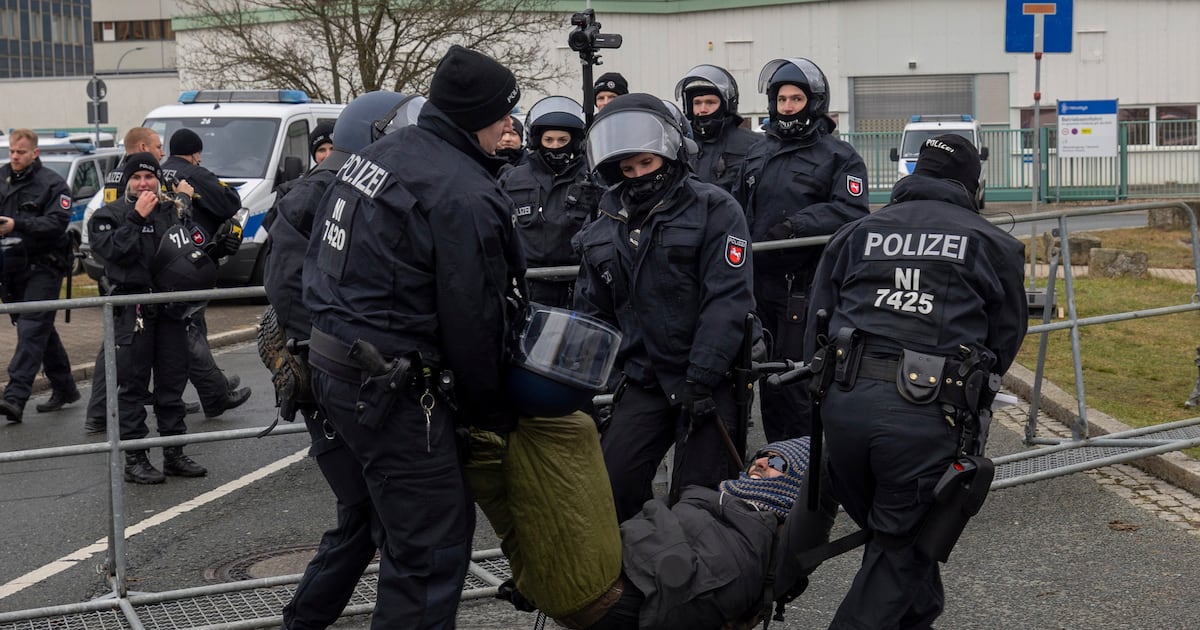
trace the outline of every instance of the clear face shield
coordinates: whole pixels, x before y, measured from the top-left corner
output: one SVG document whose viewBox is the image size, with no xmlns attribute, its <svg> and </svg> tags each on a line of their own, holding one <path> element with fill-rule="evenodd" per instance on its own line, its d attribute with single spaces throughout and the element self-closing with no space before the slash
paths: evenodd
<svg viewBox="0 0 1200 630">
<path fill-rule="evenodd" d="M 372 123 L 372 142 L 403 127 L 417 124 L 420 111 L 427 99 L 420 95 L 409 95 L 396 104 L 387 114 Z"/>
<path fill-rule="evenodd" d="M 651 153 L 669 160 L 678 160 L 683 139 L 678 127 L 673 121 L 668 121 L 661 115 L 647 111 L 630 109 L 617 112 L 596 119 L 587 135 L 586 148 L 589 168 L 594 171 L 604 162 L 618 156 Z"/>
<path fill-rule="evenodd" d="M 730 104 L 736 100 L 737 96 L 736 82 L 728 72 L 718 67 L 706 64 L 702 64 L 691 69 L 685 75 L 675 86 L 675 100 L 684 102 L 685 92 L 691 84 L 697 82 L 710 84 L 720 92 L 722 98 L 728 107 L 733 108 Z"/>
<path fill-rule="evenodd" d="M 557 121 L 566 121 L 568 116 L 578 121 L 578 126 L 581 130 L 584 125 L 584 113 L 581 105 L 572 99 L 564 96 L 550 96 L 540 100 L 531 107 L 525 119 L 525 128 L 529 129 L 538 124 L 539 119 L 549 116 Z M 558 122 L 554 124 L 562 124 Z"/>
<path fill-rule="evenodd" d="M 825 94 L 827 90 L 824 76 L 818 67 L 812 62 L 803 58 L 787 58 L 772 60 L 766 64 L 760 72 L 758 83 L 758 92 L 766 95 L 772 79 L 777 71 L 782 67 L 790 64 L 804 76 L 805 80 L 814 94 Z"/>
<path fill-rule="evenodd" d="M 561 384 L 591 392 L 601 391 L 606 385 L 620 345 L 621 333 L 602 321 L 567 310 L 530 303 L 525 309 L 523 326 L 516 340 L 514 358 L 517 366 Z"/>
</svg>

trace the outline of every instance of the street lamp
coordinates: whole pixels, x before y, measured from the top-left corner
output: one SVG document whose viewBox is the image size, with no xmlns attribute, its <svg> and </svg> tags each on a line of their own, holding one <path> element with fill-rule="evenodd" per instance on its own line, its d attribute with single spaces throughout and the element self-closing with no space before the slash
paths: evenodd
<svg viewBox="0 0 1200 630">
<path fill-rule="evenodd" d="M 119 57 L 114 74 L 119 74 L 121 65 L 125 57 L 129 54 L 133 52 L 144 50 L 147 47 L 143 46 L 138 46 L 126 51 Z"/>
</svg>

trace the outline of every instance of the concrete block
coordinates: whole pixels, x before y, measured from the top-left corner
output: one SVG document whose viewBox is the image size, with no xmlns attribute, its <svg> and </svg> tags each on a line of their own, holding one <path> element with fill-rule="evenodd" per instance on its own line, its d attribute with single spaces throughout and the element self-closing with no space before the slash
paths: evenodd
<svg viewBox="0 0 1200 630">
<path fill-rule="evenodd" d="M 1149 276 L 1148 256 L 1147 252 L 1102 248 L 1091 249 L 1091 254 L 1088 272 L 1090 276 L 1111 278 L 1124 277 L 1144 278 Z"/>
</svg>

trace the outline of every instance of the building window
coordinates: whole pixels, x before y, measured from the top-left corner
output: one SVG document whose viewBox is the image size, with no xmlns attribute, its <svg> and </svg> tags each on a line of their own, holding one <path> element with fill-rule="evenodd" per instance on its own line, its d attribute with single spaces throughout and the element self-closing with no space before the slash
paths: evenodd
<svg viewBox="0 0 1200 630">
<path fill-rule="evenodd" d="M 133 41 L 137 40 L 152 41 L 167 41 L 175 39 L 170 20 L 144 20 L 105 22 L 93 22 L 93 37 L 95 42 L 112 41 Z"/>
<path fill-rule="evenodd" d="M 1055 132 L 1057 125 L 1057 109 L 1053 106 L 1047 107 L 1043 105 L 1039 113 L 1039 124 L 1043 127 L 1051 127 L 1051 132 L 1047 135 L 1049 148 L 1054 149 L 1057 144 L 1057 136 Z M 1022 130 L 1032 130 L 1034 123 L 1034 108 L 1022 108 L 1020 115 L 1020 126 Z M 1023 149 L 1033 149 L 1033 138 L 1032 131 L 1023 131 L 1022 136 Z"/>
<path fill-rule="evenodd" d="M 1150 145 L 1150 107 L 1121 107 L 1119 111 L 1118 119 L 1125 131 L 1127 144 L 1131 146 Z"/>
<path fill-rule="evenodd" d="M 1156 109 L 1156 141 L 1159 146 L 1195 146 L 1197 142 L 1197 105 L 1158 105 Z"/>
</svg>

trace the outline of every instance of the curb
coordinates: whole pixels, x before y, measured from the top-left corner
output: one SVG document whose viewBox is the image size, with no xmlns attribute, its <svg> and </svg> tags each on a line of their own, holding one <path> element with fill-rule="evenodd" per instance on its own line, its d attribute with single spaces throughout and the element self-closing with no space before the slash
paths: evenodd
<svg viewBox="0 0 1200 630">
<path fill-rule="evenodd" d="M 256 339 L 258 326 L 252 326 L 209 335 L 210 348 L 215 349 Z M 72 367 L 71 373 L 73 378 L 76 382 L 90 380 L 95 369 L 95 361 Z M 39 373 L 32 385 L 31 396 L 50 390 L 50 383 L 43 373 Z"/>
<path fill-rule="evenodd" d="M 1200 462 L 1178 451 L 1140 458 L 1126 463 L 1195 494 L 1200 494 Z M 1077 399 L 1051 382 L 1042 379 L 1040 409 L 1057 421 L 1068 425 L 1079 420 Z M 1003 386 L 1027 401 L 1031 398 L 1036 373 L 1014 362 L 1003 378 Z M 1086 411 L 1090 436 L 1096 437 L 1129 430 L 1133 428 L 1089 406 Z"/>
</svg>

